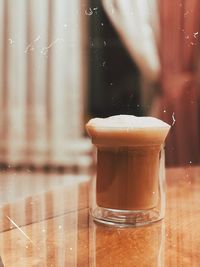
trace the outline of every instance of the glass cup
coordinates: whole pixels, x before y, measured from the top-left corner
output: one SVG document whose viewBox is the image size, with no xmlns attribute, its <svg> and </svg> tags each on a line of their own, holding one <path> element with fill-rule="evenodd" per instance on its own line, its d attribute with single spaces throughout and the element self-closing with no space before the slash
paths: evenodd
<svg viewBox="0 0 200 267">
<path fill-rule="evenodd" d="M 90 213 L 95 221 L 111 225 L 116 224 L 125 225 L 141 225 L 160 220 L 164 217 L 165 209 L 165 188 L 164 183 L 165 179 L 164 150 L 163 146 L 157 145 L 152 145 L 150 146 L 126 147 L 97 147 L 97 173 L 92 182 L 90 204 Z"/>
<path fill-rule="evenodd" d="M 89 126 L 87 129 L 97 149 L 97 163 L 96 174 L 91 182 L 90 195 L 90 213 L 95 221 L 110 225 L 125 226 L 138 226 L 148 224 L 160 220 L 164 217 L 165 209 L 165 171 L 164 148 L 164 140 L 170 128 L 154 127 L 142 129 L 134 129 L 118 128 L 120 129 L 93 128 Z"/>
</svg>

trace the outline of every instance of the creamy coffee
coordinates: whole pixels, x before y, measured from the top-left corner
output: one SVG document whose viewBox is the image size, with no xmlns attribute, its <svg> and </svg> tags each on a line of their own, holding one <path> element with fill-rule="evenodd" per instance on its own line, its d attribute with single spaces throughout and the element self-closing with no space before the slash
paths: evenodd
<svg viewBox="0 0 200 267">
<path fill-rule="evenodd" d="M 170 128 L 170 126 L 162 121 L 151 117 L 137 117 L 129 115 L 119 115 L 104 119 L 96 118 L 89 121 L 86 126 L 88 133 L 91 137 L 93 142 L 97 147 L 97 169 L 96 192 L 96 202 L 99 207 L 120 210 L 144 210 L 153 208 L 157 205 L 158 199 L 159 159 L 162 145 Z"/>
</svg>

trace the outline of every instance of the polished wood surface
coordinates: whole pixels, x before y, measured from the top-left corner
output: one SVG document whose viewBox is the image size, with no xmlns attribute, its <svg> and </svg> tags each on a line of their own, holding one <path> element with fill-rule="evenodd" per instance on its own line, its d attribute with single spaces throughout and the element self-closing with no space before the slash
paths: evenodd
<svg viewBox="0 0 200 267">
<path fill-rule="evenodd" d="M 1 227 L 0 240 L 0 256 L 5 267 L 27 267 L 31 266 L 44 267 L 77 267 L 102 267 L 112 266 L 117 267 L 164 267 L 200 267 L 200 259 L 200 171 L 200 167 L 187 167 L 167 170 L 167 203 L 166 216 L 164 220 L 146 227 L 132 228 L 112 228 L 93 223 L 88 214 L 88 186 L 89 176 L 78 175 L 30 173 L 23 172 L 15 173 L 8 171 L 1 173 L 1 206 L 0 210 L 1 218 L 0 223 Z"/>
</svg>

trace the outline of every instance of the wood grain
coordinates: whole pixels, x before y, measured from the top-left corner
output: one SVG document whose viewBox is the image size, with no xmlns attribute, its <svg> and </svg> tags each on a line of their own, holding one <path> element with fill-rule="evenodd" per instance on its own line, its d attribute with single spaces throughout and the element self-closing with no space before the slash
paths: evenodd
<svg viewBox="0 0 200 267">
<path fill-rule="evenodd" d="M 200 256 L 199 252 L 200 242 L 200 167 L 187 167 L 167 170 L 167 207 L 165 220 L 146 227 L 120 229 L 108 227 L 93 223 L 89 218 L 87 205 L 88 205 L 87 191 L 82 191 L 84 183 L 77 179 L 73 179 L 74 188 L 79 188 L 78 191 L 73 191 L 73 187 L 66 189 L 75 195 L 73 203 L 77 208 L 72 210 L 68 208 L 67 195 L 66 192 L 65 213 L 61 214 L 55 214 L 59 204 L 54 203 L 58 199 L 52 198 L 48 198 L 46 207 L 54 206 L 55 216 L 20 227 L 21 231 L 17 228 L 0 233 L 0 251 L 3 263 L 7 267 L 35 266 L 40 267 L 52 266 L 63 267 L 83 267 L 88 266 L 93 267 L 105 267 L 109 266 L 120 267 L 177 267 L 200 267 Z M 27 210 L 27 213 L 23 215 L 27 218 L 34 213 L 34 208 L 31 212 Z M 61 192 L 65 189 L 60 187 Z"/>
</svg>

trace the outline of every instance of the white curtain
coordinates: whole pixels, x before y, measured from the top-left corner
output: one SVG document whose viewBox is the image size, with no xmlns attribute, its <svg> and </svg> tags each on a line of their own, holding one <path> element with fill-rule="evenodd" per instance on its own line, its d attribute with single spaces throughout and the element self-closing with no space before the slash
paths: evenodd
<svg viewBox="0 0 200 267">
<path fill-rule="evenodd" d="M 160 70 L 160 61 L 158 52 L 159 34 L 159 16 L 157 0 L 102 0 L 103 5 L 107 14 L 117 31 L 134 61 L 138 66 L 144 78 L 151 82 L 157 80 L 159 76 Z"/>
<path fill-rule="evenodd" d="M 78 160 L 73 157 L 86 152 L 90 149 L 89 144 L 83 137 L 84 127 L 83 122 L 84 116 L 85 92 L 87 84 L 86 75 L 86 43 L 87 26 L 84 5 L 87 1 L 73 0 L 28 0 L 0 0 L 0 161 L 14 163 L 34 163 L 38 164 L 51 163 L 64 163 Z"/>
</svg>

